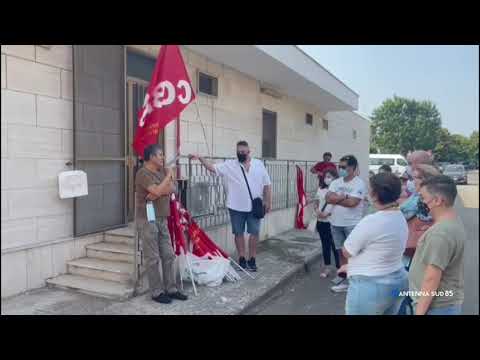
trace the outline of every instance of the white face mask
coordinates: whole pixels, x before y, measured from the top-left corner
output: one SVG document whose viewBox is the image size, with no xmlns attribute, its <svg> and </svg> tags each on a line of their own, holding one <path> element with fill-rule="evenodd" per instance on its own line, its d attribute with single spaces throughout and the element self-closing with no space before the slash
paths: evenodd
<svg viewBox="0 0 480 360">
<path fill-rule="evenodd" d="M 324 179 L 324 183 L 328 186 L 330 185 L 333 179 L 329 177 L 327 177 Z"/>
</svg>

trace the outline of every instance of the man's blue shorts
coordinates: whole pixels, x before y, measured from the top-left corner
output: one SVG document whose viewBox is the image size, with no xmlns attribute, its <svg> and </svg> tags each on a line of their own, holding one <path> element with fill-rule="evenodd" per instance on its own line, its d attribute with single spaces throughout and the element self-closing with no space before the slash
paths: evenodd
<svg viewBox="0 0 480 360">
<path fill-rule="evenodd" d="M 258 236 L 260 231 L 261 219 L 255 218 L 251 212 L 243 212 L 229 209 L 230 217 L 231 218 L 232 232 L 235 235 L 243 235 L 245 232 L 245 223 L 247 226 L 247 232 L 251 235 Z"/>
</svg>

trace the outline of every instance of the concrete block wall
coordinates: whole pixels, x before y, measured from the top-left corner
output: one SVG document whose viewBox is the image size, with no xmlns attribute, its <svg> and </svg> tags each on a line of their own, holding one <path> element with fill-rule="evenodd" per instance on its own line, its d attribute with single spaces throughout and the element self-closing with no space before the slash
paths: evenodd
<svg viewBox="0 0 480 360">
<path fill-rule="evenodd" d="M 73 239 L 73 200 L 59 200 L 57 178 L 59 172 L 70 169 L 64 164 L 73 158 L 72 49 L 70 45 L 55 45 L 49 49 L 33 45 L 1 45 L 1 131 L 2 135 L 1 168 L 1 196 L 2 200 L 1 223 L 2 298 L 27 290 L 43 286 L 46 278 L 65 272 L 66 261 L 82 254 L 82 245 L 89 241 L 100 241 L 96 239 Z"/>
</svg>

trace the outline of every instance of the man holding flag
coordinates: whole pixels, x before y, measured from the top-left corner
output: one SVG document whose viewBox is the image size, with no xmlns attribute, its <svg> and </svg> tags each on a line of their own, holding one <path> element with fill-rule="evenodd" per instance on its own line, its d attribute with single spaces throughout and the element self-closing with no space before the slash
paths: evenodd
<svg viewBox="0 0 480 360">
<path fill-rule="evenodd" d="M 179 292 L 176 286 L 175 265 L 175 257 L 167 226 L 167 219 L 170 214 L 170 195 L 175 192 L 174 176 L 172 170 L 164 167 L 164 153 L 159 145 L 155 144 L 147 147 L 144 153 L 145 165 L 137 172 L 135 180 L 136 188 L 136 222 L 139 238 L 142 244 L 146 266 L 146 271 L 153 300 L 162 303 L 170 303 L 172 299 L 187 300 L 187 296 Z M 154 221 L 147 221 L 147 204 L 152 201 L 155 214 Z M 158 270 L 161 258 L 163 279 Z"/>
<path fill-rule="evenodd" d="M 195 96 L 179 47 L 175 45 L 162 45 L 159 54 L 151 81 L 149 85 L 143 106 L 138 115 L 138 122 L 133 147 L 137 155 L 145 160 L 144 166 L 137 172 L 135 180 L 136 196 L 136 222 L 138 234 L 143 247 L 146 264 L 147 275 L 153 300 L 162 303 L 170 303 L 173 299 L 186 300 L 187 296 L 179 292 L 176 287 L 174 262 L 175 257 L 167 225 L 167 219 L 170 214 L 170 199 L 175 190 L 173 170 L 165 168 L 165 160 L 162 148 L 157 144 L 160 131 L 170 122 L 177 119 L 177 127 L 180 113 L 194 100 Z M 162 263 L 163 279 L 160 275 L 159 268 L 160 258 Z M 179 151 L 180 137 L 177 130 L 177 152 Z"/>
</svg>

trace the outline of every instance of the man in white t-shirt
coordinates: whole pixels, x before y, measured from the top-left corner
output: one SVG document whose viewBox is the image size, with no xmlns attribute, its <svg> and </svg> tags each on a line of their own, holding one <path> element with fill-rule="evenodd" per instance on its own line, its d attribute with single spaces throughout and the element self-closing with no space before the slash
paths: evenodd
<svg viewBox="0 0 480 360">
<path fill-rule="evenodd" d="M 250 151 L 248 143 L 244 141 L 237 142 L 237 160 L 228 160 L 219 164 L 212 164 L 200 156 L 190 155 L 190 158 L 197 159 L 210 171 L 222 177 L 225 181 L 227 189 L 227 206 L 230 214 L 232 229 L 234 235 L 237 252 L 239 256 L 239 264 L 241 267 L 251 271 L 257 271 L 256 260 L 256 246 L 260 230 L 261 220 L 253 216 L 252 211 L 252 199 L 261 198 L 263 202 L 266 214 L 271 211 L 272 203 L 271 181 L 268 173 L 262 161 L 250 157 Z M 245 225 L 247 225 L 247 231 L 250 235 L 249 240 L 249 261 L 246 260 L 245 241 Z M 247 178 L 251 193 L 250 195 L 245 178 Z"/>
<path fill-rule="evenodd" d="M 362 219 L 364 207 L 363 204 L 364 199 L 367 194 L 367 189 L 363 180 L 357 176 L 358 166 L 358 160 L 352 155 L 348 155 L 341 158 L 339 164 L 339 178 L 333 181 L 329 187 L 329 191 L 326 196 L 327 203 L 336 205 L 333 209 L 330 219 L 332 235 L 336 250 L 340 252 L 342 264 L 347 262 L 341 253 L 341 250 L 345 241 L 354 228 Z M 337 285 L 331 288 L 334 292 L 347 291 L 348 285 L 345 281 L 338 283 L 343 280 L 338 277 L 332 280 Z"/>
</svg>

